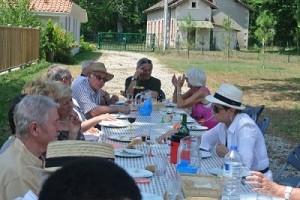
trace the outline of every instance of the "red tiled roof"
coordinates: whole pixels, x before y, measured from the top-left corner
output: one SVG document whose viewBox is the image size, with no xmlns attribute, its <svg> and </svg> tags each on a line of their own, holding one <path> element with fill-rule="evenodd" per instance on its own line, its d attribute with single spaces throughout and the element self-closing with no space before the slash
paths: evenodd
<svg viewBox="0 0 300 200">
<path fill-rule="evenodd" d="M 71 12 L 72 0 L 31 0 L 30 5 L 30 6 L 33 11 L 42 12 L 56 12 L 69 13 Z"/>
</svg>

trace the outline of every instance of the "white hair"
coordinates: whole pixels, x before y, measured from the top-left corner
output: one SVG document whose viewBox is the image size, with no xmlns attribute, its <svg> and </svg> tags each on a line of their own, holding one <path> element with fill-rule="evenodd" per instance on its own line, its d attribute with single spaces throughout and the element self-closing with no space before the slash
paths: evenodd
<svg viewBox="0 0 300 200">
<path fill-rule="evenodd" d="M 199 67 L 191 67 L 187 70 L 186 74 L 186 78 L 187 76 L 189 82 L 192 86 L 199 87 L 204 87 L 206 84 L 206 76 L 203 70 Z"/>
</svg>

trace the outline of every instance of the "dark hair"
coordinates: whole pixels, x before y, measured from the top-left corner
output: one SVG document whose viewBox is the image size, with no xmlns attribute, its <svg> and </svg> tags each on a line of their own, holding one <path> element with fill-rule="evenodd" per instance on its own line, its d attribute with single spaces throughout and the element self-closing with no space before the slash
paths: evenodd
<svg viewBox="0 0 300 200">
<path fill-rule="evenodd" d="M 141 65 L 146 64 L 151 64 L 152 69 L 153 67 L 153 65 L 151 60 L 146 58 L 140 58 L 142 59 L 138 60 L 137 64 L 137 68 L 141 67 Z"/>
<path fill-rule="evenodd" d="M 25 94 L 19 94 L 15 96 L 12 100 L 9 108 L 8 115 L 8 119 L 12 135 L 15 135 L 16 131 L 16 129 L 14 121 L 14 112 L 16 105 L 27 95 Z"/>
<path fill-rule="evenodd" d="M 132 178 L 126 173 L 126 171 L 111 161 L 109 161 L 104 158 L 84 158 L 69 163 L 51 175 L 44 184 L 39 195 L 39 200 L 111 200 L 123 200 L 127 199 L 134 200 L 141 200 L 141 195 L 139 189 Z"/>
</svg>

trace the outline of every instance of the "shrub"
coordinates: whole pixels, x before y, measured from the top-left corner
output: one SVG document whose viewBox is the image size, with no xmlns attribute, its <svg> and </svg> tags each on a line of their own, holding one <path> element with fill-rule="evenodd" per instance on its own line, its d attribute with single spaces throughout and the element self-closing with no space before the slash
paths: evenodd
<svg viewBox="0 0 300 200">
<path fill-rule="evenodd" d="M 46 25 L 46 26 L 42 32 L 41 41 L 41 54 L 43 57 L 49 53 L 54 52 L 54 60 L 55 62 L 66 63 L 70 63 L 71 61 L 71 56 L 72 58 L 71 51 L 72 49 L 77 46 L 76 42 L 73 39 L 73 35 L 67 32 L 57 24 L 53 24 L 53 22 L 49 19 Z"/>
<path fill-rule="evenodd" d="M 80 50 L 89 51 L 95 51 L 97 48 L 95 45 L 84 41 L 84 37 L 82 34 L 80 37 Z"/>
</svg>

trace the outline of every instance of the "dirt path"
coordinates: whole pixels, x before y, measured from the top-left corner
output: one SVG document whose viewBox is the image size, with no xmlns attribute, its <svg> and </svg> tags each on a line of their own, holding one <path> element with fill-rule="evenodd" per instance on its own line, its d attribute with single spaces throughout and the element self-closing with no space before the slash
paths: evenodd
<svg viewBox="0 0 300 200">
<path fill-rule="evenodd" d="M 141 58 L 146 57 L 151 60 L 152 60 L 153 64 L 153 69 L 152 76 L 153 76 L 161 80 L 162 86 L 162 90 L 166 93 L 167 98 L 171 98 L 174 88 L 171 82 L 171 78 L 174 73 L 175 72 L 168 69 L 163 65 L 159 63 L 159 61 L 155 58 L 144 55 L 140 53 L 127 52 L 111 51 L 102 51 L 103 53 L 99 60 L 104 63 L 109 72 L 115 75 L 114 79 L 113 79 L 104 86 L 104 89 L 110 91 L 110 93 L 119 94 L 119 91 L 125 89 L 125 79 L 129 76 L 133 75 L 135 71 L 137 61 Z"/>
</svg>

